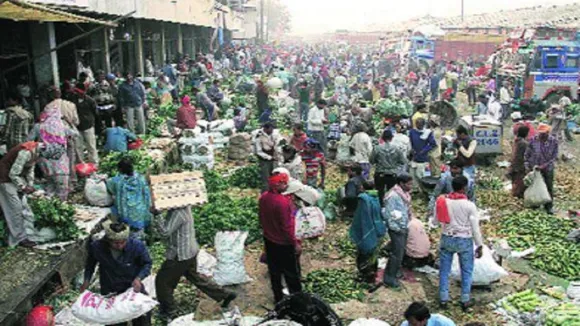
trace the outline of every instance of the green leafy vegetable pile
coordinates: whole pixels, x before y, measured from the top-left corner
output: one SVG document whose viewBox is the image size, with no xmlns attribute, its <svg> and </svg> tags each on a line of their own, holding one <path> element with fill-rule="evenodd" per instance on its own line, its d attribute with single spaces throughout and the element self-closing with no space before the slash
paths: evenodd
<svg viewBox="0 0 580 326">
<path fill-rule="evenodd" d="M 411 102 L 407 100 L 392 99 L 383 99 L 379 101 L 375 107 L 380 116 L 385 117 L 403 116 L 410 117 L 413 113 L 413 106 Z"/>
<path fill-rule="evenodd" d="M 564 303 L 558 306 L 549 308 L 547 311 L 545 323 L 546 326 L 564 326 L 568 325 L 573 326 L 580 325 L 580 307 L 576 304 L 569 302 L 568 303 Z"/>
<path fill-rule="evenodd" d="M 235 171 L 228 179 L 229 184 L 234 187 L 245 188 L 250 188 L 255 189 L 261 187 L 261 179 L 259 167 L 257 164 L 252 164 L 242 168 Z"/>
<path fill-rule="evenodd" d="M 82 232 L 75 223 L 75 208 L 72 206 L 67 204 L 56 198 L 40 198 L 36 199 L 31 199 L 29 202 L 31 209 L 35 217 L 35 227 L 40 229 L 46 227 L 52 228 L 56 233 L 56 240 L 63 241 L 75 240 L 81 236 Z"/>
<path fill-rule="evenodd" d="M 135 171 L 145 175 L 153 163 L 153 159 L 149 156 L 145 150 L 132 150 L 124 153 L 117 152 L 113 152 L 104 157 L 101 161 L 99 165 L 99 173 L 108 174 L 106 175 L 112 176 L 116 175 L 118 171 L 117 164 L 124 158 L 129 158 L 133 162 Z"/>
<path fill-rule="evenodd" d="M 534 246 L 537 250 L 533 255 L 528 257 L 531 261 L 531 266 L 548 273 L 571 281 L 580 280 L 580 244 L 572 242 L 566 240 L 568 233 L 575 228 L 574 222 L 570 220 L 548 215 L 542 212 L 536 211 L 523 211 L 506 217 L 501 222 L 501 233 L 506 236 L 511 247 L 515 250 L 524 250 Z"/>
<path fill-rule="evenodd" d="M 232 198 L 225 193 L 222 192 L 218 193 L 209 193 L 208 203 L 200 207 L 195 207 L 192 212 L 195 219 L 197 240 L 202 245 L 212 245 L 216 233 L 222 231 L 248 231 L 249 233 L 247 244 L 258 240 L 261 236 L 261 232 L 258 215 L 258 204 L 255 198 L 250 197 L 246 197 L 239 199 Z"/>
<path fill-rule="evenodd" d="M 225 191 L 230 187 L 226 179 L 220 174 L 214 170 L 204 170 L 204 180 L 206 185 L 206 189 L 209 194 L 218 192 Z"/>
<path fill-rule="evenodd" d="M 303 282 L 305 291 L 309 293 L 317 294 L 328 303 L 334 303 L 345 302 L 351 300 L 357 300 L 362 301 L 365 296 L 365 285 L 356 281 L 355 273 L 340 269 L 321 269 L 312 272 L 307 275 Z"/>
</svg>

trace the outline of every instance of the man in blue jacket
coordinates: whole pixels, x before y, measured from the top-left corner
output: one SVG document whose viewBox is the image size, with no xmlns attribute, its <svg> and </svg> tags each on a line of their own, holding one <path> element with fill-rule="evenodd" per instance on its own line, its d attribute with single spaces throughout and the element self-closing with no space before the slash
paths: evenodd
<svg viewBox="0 0 580 326">
<path fill-rule="evenodd" d="M 424 192 L 421 182 L 421 180 L 425 175 L 425 171 L 429 162 L 429 152 L 438 145 L 437 144 L 434 136 L 432 130 L 425 128 L 425 121 L 422 117 L 416 120 L 416 128 L 410 130 L 409 135 L 412 151 L 412 159 L 410 171 L 411 176 L 413 180 L 414 191 Z"/>
<path fill-rule="evenodd" d="M 136 81 L 131 73 L 126 73 L 126 80 L 119 88 L 119 99 L 120 105 L 127 114 L 127 124 L 130 131 L 139 134 L 145 134 L 146 130 L 146 123 L 143 105 L 145 104 L 145 88 L 137 79 Z M 135 126 L 135 118 L 137 119 L 138 126 Z"/>
<path fill-rule="evenodd" d="M 81 293 L 88 289 L 97 264 L 99 265 L 99 275 L 100 291 L 102 295 L 113 295 L 125 292 L 127 289 L 132 288 L 136 292 L 147 293 L 141 281 L 151 274 L 152 261 L 144 243 L 137 239 L 129 238 L 130 228 L 125 224 L 106 221 L 103 225 L 105 232 L 105 238 L 93 242 L 89 245 L 88 256 L 85 267 L 84 278 L 84 282 L 80 289 Z M 131 321 L 132 326 L 147 326 L 151 325 L 151 315 L 149 313 Z M 127 325 L 127 323 L 119 324 L 120 325 Z"/>
</svg>

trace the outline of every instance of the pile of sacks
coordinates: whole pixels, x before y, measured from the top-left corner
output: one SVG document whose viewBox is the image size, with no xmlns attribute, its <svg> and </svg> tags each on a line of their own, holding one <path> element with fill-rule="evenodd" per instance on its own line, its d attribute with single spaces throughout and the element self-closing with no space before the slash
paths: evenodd
<svg viewBox="0 0 580 326">
<path fill-rule="evenodd" d="M 194 129 L 187 129 L 182 131 L 182 137 L 179 139 L 180 155 L 182 163 L 191 164 L 195 169 L 204 168 L 212 169 L 215 163 L 214 148 L 210 142 L 210 137 L 207 132 L 203 132 L 199 126 Z"/>
<path fill-rule="evenodd" d="M 252 136 L 248 133 L 239 133 L 229 138 L 230 144 L 228 152 L 228 159 L 236 161 L 242 161 L 247 159 L 249 155 L 253 152 L 252 147 Z"/>
<path fill-rule="evenodd" d="M 226 120 L 216 120 L 206 124 L 206 129 L 208 133 L 213 145 L 216 149 L 228 147 L 230 141 L 230 137 L 235 133 L 235 125 L 232 119 Z"/>
</svg>

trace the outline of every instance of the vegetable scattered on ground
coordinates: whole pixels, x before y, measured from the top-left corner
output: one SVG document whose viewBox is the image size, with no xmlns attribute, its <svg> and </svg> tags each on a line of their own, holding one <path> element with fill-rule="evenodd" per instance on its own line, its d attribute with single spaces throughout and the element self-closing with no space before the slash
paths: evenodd
<svg viewBox="0 0 580 326">
<path fill-rule="evenodd" d="M 506 216 L 500 223 L 500 233 L 507 237 L 508 242 L 513 250 L 525 250 L 535 246 L 536 252 L 530 257 L 532 266 L 553 275 L 569 280 L 580 280 L 580 249 L 580 245 L 566 240 L 568 234 L 575 226 L 573 221 L 555 216 L 551 216 L 539 211 L 533 211 L 529 210 Z"/>
<path fill-rule="evenodd" d="M 324 300 L 329 303 L 334 303 L 345 302 L 351 300 L 357 300 L 361 301 L 365 298 L 365 284 L 357 282 L 356 277 L 354 272 L 341 269 L 321 269 L 312 272 L 307 275 L 303 281 L 305 291 L 309 293 L 317 294 Z"/>
<path fill-rule="evenodd" d="M 531 312 L 535 310 L 541 303 L 540 298 L 533 290 L 530 289 L 525 291 L 508 296 L 503 302 L 502 306 L 507 311 L 516 313 L 516 311 L 523 312 Z"/>
<path fill-rule="evenodd" d="M 558 306 L 551 308 L 547 310 L 545 326 L 575 326 L 580 325 L 580 306 L 576 304 L 572 303 L 565 303 Z"/>
</svg>

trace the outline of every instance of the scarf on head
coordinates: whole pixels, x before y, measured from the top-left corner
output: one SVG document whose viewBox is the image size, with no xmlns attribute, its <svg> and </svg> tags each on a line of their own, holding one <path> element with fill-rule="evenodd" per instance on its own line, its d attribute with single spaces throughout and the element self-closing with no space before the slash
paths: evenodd
<svg viewBox="0 0 580 326">
<path fill-rule="evenodd" d="M 43 142 L 49 144 L 54 143 L 63 145 L 67 144 L 66 132 L 66 128 L 64 123 L 62 119 L 62 115 L 59 107 L 56 106 L 52 107 L 47 107 L 41 116 L 40 129 L 40 137 Z"/>
<path fill-rule="evenodd" d="M 410 207 L 411 203 L 411 197 L 410 193 L 405 191 L 397 184 L 391 190 L 400 196 L 406 204 Z"/>
<path fill-rule="evenodd" d="M 110 240 L 114 241 L 118 241 L 127 240 L 129 237 L 130 233 L 130 229 L 127 225 L 124 230 L 120 232 L 116 232 L 110 228 L 113 223 L 109 220 L 108 220 L 103 223 L 103 227 L 105 232 L 105 237 Z"/>
<path fill-rule="evenodd" d="M 447 205 L 446 199 L 454 200 L 467 199 L 467 197 L 465 194 L 454 192 L 447 195 L 441 195 L 437 198 L 436 203 L 436 215 L 439 222 L 446 224 L 450 223 L 450 217 Z"/>
<path fill-rule="evenodd" d="M 271 191 L 273 191 L 277 193 L 279 192 L 277 188 L 279 184 L 287 184 L 289 181 L 289 177 L 287 174 L 283 173 L 279 173 L 270 177 L 268 181 L 269 186 Z"/>
</svg>

